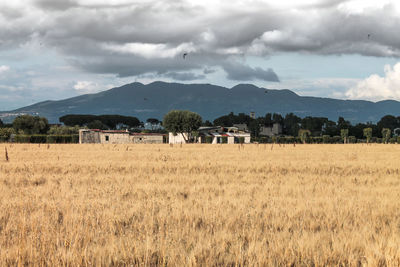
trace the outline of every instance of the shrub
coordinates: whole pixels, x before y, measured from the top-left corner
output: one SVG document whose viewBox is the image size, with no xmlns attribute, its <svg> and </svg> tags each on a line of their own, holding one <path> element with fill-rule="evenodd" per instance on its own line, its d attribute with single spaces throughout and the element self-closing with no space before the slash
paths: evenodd
<svg viewBox="0 0 400 267">
<path fill-rule="evenodd" d="M 400 144 L 400 136 L 398 136 L 397 139 L 397 143 Z"/>
<path fill-rule="evenodd" d="M 322 141 L 324 144 L 328 144 L 332 142 L 330 135 L 323 135 L 322 137 Z"/>
<path fill-rule="evenodd" d="M 298 133 L 298 135 L 302 143 L 306 143 L 309 142 L 310 137 L 311 133 L 309 130 L 301 129 L 300 129 Z"/>
<path fill-rule="evenodd" d="M 372 136 L 372 128 L 368 127 L 370 128 L 364 128 L 363 131 L 364 138 L 365 136 L 367 140 L 367 144 L 368 143 L 372 142 L 370 141 L 374 142 L 371 140 Z"/>
<path fill-rule="evenodd" d="M 9 138 L 10 140 L 12 134 L 15 134 L 15 130 L 12 128 L 0 128 L 0 142 L 5 142 L 9 141 Z"/>
<path fill-rule="evenodd" d="M 316 137 L 312 137 L 312 143 L 316 144 L 320 144 L 323 143 L 323 137 L 318 136 Z"/>
<path fill-rule="evenodd" d="M 388 128 L 383 128 L 382 131 L 382 142 L 386 144 L 388 143 L 391 137 L 391 130 Z"/>
<path fill-rule="evenodd" d="M 357 138 L 354 136 L 349 136 L 348 139 L 349 143 L 353 143 L 351 144 L 357 143 Z"/>
<path fill-rule="evenodd" d="M 45 135 L 31 135 L 30 138 L 30 143 L 46 143 L 47 139 L 46 140 L 47 136 Z"/>
<path fill-rule="evenodd" d="M 16 135 L 14 140 L 15 140 L 16 143 L 30 143 L 30 135 Z"/>
<path fill-rule="evenodd" d="M 78 143 L 79 141 L 79 135 L 48 135 L 46 138 L 46 142 L 49 143 Z"/>
<path fill-rule="evenodd" d="M 242 144 L 245 142 L 245 138 L 243 137 L 239 137 L 239 143 Z"/>
<path fill-rule="evenodd" d="M 291 144 L 295 142 L 296 138 L 292 136 L 287 136 L 283 137 L 278 137 L 278 143 L 282 143 Z"/>
<path fill-rule="evenodd" d="M 227 136 L 223 136 L 221 137 L 221 141 L 223 144 L 227 144 L 228 142 L 228 137 Z"/>
<path fill-rule="evenodd" d="M 342 143 L 342 139 L 341 136 L 333 136 L 332 139 L 332 143 L 337 144 L 338 143 Z"/>
<path fill-rule="evenodd" d="M 347 129 L 341 129 L 340 134 L 341 132 L 341 137 L 343 141 L 343 143 L 348 143 L 348 138 L 349 130 Z"/>
<path fill-rule="evenodd" d="M 211 144 L 213 140 L 213 137 L 211 136 L 206 136 L 205 138 L 205 142 Z"/>
</svg>

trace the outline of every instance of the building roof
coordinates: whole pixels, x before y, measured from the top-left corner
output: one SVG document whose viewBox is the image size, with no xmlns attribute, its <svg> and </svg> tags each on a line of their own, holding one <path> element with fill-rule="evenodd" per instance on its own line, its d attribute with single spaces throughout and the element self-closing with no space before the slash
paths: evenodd
<svg viewBox="0 0 400 267">
<path fill-rule="evenodd" d="M 135 136 L 165 136 L 165 134 L 157 133 L 132 133 L 126 130 L 110 130 L 92 129 L 82 129 L 80 130 L 87 131 L 98 132 L 102 133 L 115 134 L 127 134 Z"/>
<path fill-rule="evenodd" d="M 164 136 L 167 134 L 155 133 L 130 133 L 131 136 Z"/>
</svg>

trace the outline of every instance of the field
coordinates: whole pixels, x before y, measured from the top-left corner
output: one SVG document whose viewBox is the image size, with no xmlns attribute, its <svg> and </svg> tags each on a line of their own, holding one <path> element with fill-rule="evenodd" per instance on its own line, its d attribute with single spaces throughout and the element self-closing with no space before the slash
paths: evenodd
<svg viewBox="0 0 400 267">
<path fill-rule="evenodd" d="M 255 145 L 174 145 L 33 145 L 0 144 L 0 265 L 97 266 L 116 265 L 220 266 L 400 266 L 400 145 Z M 4 147 L 8 150 L 9 162 L 5 160 Z"/>
</svg>

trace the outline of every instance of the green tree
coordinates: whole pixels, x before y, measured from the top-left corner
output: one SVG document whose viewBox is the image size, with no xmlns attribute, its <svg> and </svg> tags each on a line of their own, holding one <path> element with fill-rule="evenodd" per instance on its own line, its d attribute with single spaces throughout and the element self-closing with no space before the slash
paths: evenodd
<svg viewBox="0 0 400 267">
<path fill-rule="evenodd" d="M 214 125 L 208 120 L 207 120 L 201 124 L 203 125 L 201 126 L 211 127 Z"/>
<path fill-rule="evenodd" d="M 79 131 L 80 127 L 78 126 L 71 127 L 69 126 L 51 126 L 48 132 L 49 135 L 68 135 L 79 134 Z"/>
<path fill-rule="evenodd" d="M 301 124 L 302 129 L 306 129 L 311 131 L 310 132 L 315 136 L 317 136 L 321 135 L 323 128 L 323 127 L 328 120 L 327 118 L 321 117 L 311 117 L 309 116 L 302 119 Z"/>
<path fill-rule="evenodd" d="M 283 122 L 283 133 L 288 135 L 295 136 L 296 136 L 300 128 L 300 126 L 301 118 L 297 116 L 292 113 L 288 113 L 290 114 L 286 114 L 286 115 Z"/>
<path fill-rule="evenodd" d="M 393 131 L 396 128 L 400 127 L 400 120 L 394 116 L 390 115 L 385 115 L 387 116 L 382 117 L 378 123 L 377 124 L 378 129 L 382 132 L 383 127 L 384 128 L 387 128 Z"/>
<path fill-rule="evenodd" d="M 103 123 L 103 122 L 99 120 L 95 120 L 87 124 L 87 127 L 90 129 L 94 129 L 107 130 L 108 128 L 108 126 Z"/>
<path fill-rule="evenodd" d="M 364 138 L 365 136 L 367 140 L 367 143 L 371 143 L 370 142 L 372 138 L 372 128 L 368 127 L 369 128 L 364 128 L 363 131 Z"/>
<path fill-rule="evenodd" d="M 391 130 L 388 128 L 384 128 L 383 127 L 382 132 L 383 143 L 387 144 L 389 141 L 391 137 Z"/>
<path fill-rule="evenodd" d="M 14 134 L 15 134 L 15 130 L 12 128 L 0 128 L 0 142 L 3 141 L 8 141 L 13 133 Z"/>
<path fill-rule="evenodd" d="M 304 144 L 308 142 L 311 135 L 311 134 L 310 130 L 304 129 L 300 129 L 298 133 L 298 135 L 300 139 Z"/>
<path fill-rule="evenodd" d="M 261 121 L 260 123 L 261 119 L 261 118 L 259 119 L 255 119 L 254 121 L 254 119 L 250 122 L 248 127 L 251 134 L 251 136 L 256 137 L 260 136 L 259 135 L 259 134 L 261 127 L 260 128 Z"/>
<path fill-rule="evenodd" d="M 343 140 L 343 141 L 345 144 L 348 143 L 349 129 L 341 129 L 340 131 L 341 137 Z"/>
<path fill-rule="evenodd" d="M 68 126 L 73 126 L 77 125 L 82 126 L 88 125 L 88 124 L 97 120 L 108 126 L 107 128 L 115 129 L 118 124 L 122 124 L 126 125 L 130 127 L 135 127 L 140 125 L 140 122 L 138 118 L 129 116 L 113 115 L 88 115 L 72 114 L 70 115 L 66 115 L 59 118 L 59 121 L 63 123 Z"/>
<path fill-rule="evenodd" d="M 4 124 L 0 118 L 0 127 L 3 127 L 4 125 Z"/>
<path fill-rule="evenodd" d="M 16 117 L 13 122 L 13 127 L 16 131 L 17 132 L 23 131 L 24 133 L 29 135 L 34 134 L 46 134 L 49 129 L 49 124 L 47 119 L 43 117 L 27 115 L 23 115 Z"/>
<path fill-rule="evenodd" d="M 161 122 L 158 120 L 159 119 L 154 118 L 149 118 L 145 121 L 151 124 L 157 124 Z"/>
<path fill-rule="evenodd" d="M 202 123 L 202 119 L 200 115 L 196 113 L 190 111 L 184 110 L 172 110 L 165 115 L 163 121 L 163 125 L 166 130 L 173 133 L 175 135 L 181 133 L 186 142 L 192 142 L 193 140 L 192 136 L 194 132 L 198 130 Z M 183 134 L 183 133 L 187 133 L 187 137 Z"/>
<path fill-rule="evenodd" d="M 351 123 L 350 122 L 345 120 L 343 117 L 339 117 L 338 120 L 337 125 L 338 129 L 349 129 L 351 127 Z"/>
<path fill-rule="evenodd" d="M 283 118 L 281 114 L 275 113 L 272 115 L 272 119 L 273 123 L 276 123 L 283 124 L 284 119 Z"/>
</svg>

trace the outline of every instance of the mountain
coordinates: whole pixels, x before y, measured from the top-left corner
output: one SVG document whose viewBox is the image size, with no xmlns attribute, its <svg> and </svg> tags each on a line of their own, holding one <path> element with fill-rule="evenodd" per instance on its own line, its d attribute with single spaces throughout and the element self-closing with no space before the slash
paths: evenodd
<svg viewBox="0 0 400 267">
<path fill-rule="evenodd" d="M 336 121 L 340 115 L 351 122 L 365 122 L 370 121 L 375 122 L 385 115 L 391 114 L 398 116 L 400 112 L 400 102 L 390 100 L 375 102 L 356 100 L 342 100 L 326 98 L 300 96 L 289 90 L 273 90 L 260 88 L 250 84 L 240 84 L 230 89 L 209 84 L 187 84 L 155 82 L 149 84 L 133 83 L 94 94 L 88 94 L 58 101 L 46 101 L 7 112 L 0 112 L 0 117 L 4 121 L 9 121 L 14 117 L 20 114 L 32 114 L 47 117 L 51 123 L 57 123 L 59 117 L 68 114 L 115 114 L 136 116 L 143 121 L 151 117 L 161 119 L 171 109 L 185 109 L 199 113 L 204 119 L 213 120 L 218 117 L 232 112 L 237 113 L 242 112 L 247 114 L 253 110 L 258 117 L 272 112 L 284 114 L 292 112 L 301 117 L 310 116 L 326 117 Z"/>
</svg>

